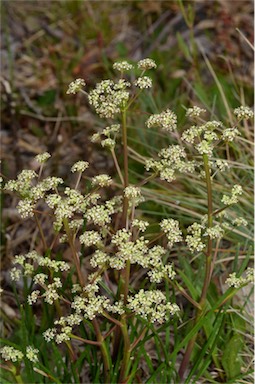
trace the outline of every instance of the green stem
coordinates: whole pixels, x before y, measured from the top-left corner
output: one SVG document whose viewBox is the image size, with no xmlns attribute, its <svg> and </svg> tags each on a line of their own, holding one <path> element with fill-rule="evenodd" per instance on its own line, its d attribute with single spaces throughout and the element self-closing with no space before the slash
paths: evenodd
<svg viewBox="0 0 255 384">
<path fill-rule="evenodd" d="M 16 375 L 15 378 L 17 383 L 21 384 L 25 384 L 24 383 L 22 379 L 21 375 Z"/>
<path fill-rule="evenodd" d="M 127 260 L 125 269 L 124 274 L 124 304 L 125 306 L 127 302 L 127 298 L 129 290 L 130 271 L 130 269 L 131 265 L 130 260 Z"/>
<path fill-rule="evenodd" d="M 124 186 L 127 187 L 129 183 L 128 174 L 128 155 L 127 136 L 127 123 L 126 110 L 123 110 L 122 115 L 122 136 L 123 146 L 124 164 Z"/>
<path fill-rule="evenodd" d="M 109 382 L 110 362 L 110 357 L 107 350 L 99 325 L 96 319 L 93 319 L 92 322 L 97 338 L 97 340 L 100 344 L 100 348 L 103 359 L 104 373 L 105 383 Z M 83 275 L 81 269 L 80 264 L 80 260 L 75 248 L 73 236 L 71 231 L 69 227 L 67 219 L 64 219 L 63 221 L 69 244 L 72 252 L 73 258 L 78 276 L 79 281 L 81 286 L 84 287 L 85 283 Z"/>
<path fill-rule="evenodd" d="M 131 354 L 131 348 L 130 343 L 127 326 L 126 321 L 126 320 L 123 316 L 122 320 L 122 324 L 121 329 L 123 337 L 124 343 L 124 348 L 123 357 L 120 374 L 119 383 L 124 383 L 126 378 L 128 374 L 128 366 Z"/>
<path fill-rule="evenodd" d="M 99 325 L 96 319 L 93 319 L 92 322 L 95 332 L 96 332 L 97 340 L 100 344 L 100 348 L 103 359 L 104 373 L 104 375 L 105 383 L 109 383 L 109 378 L 111 363 L 111 359 L 109 354 L 101 332 L 100 329 Z"/>
<path fill-rule="evenodd" d="M 120 342 L 120 336 L 122 332 L 124 343 L 124 348 L 122 364 L 120 378 L 124 379 L 128 361 L 129 359 L 128 354 L 130 344 L 127 327 L 126 318 L 122 316 L 121 323 L 122 325 L 117 327 L 115 334 L 114 346 L 113 351 L 113 358 L 116 358 L 119 352 Z M 122 143 L 123 147 L 124 167 L 124 188 L 128 187 L 129 183 L 128 166 L 128 157 L 127 134 L 127 115 L 126 117 L 127 106 L 122 112 Z M 120 286 L 120 293 L 124 295 L 124 303 L 126 303 L 129 290 L 130 266 L 130 261 L 127 261 L 124 270 L 122 270 L 120 278 L 122 278 L 123 282 Z M 127 228 L 128 226 L 128 200 L 124 195 L 123 200 L 122 227 Z"/>
<path fill-rule="evenodd" d="M 197 310 L 197 314 L 194 321 L 194 326 L 197 324 L 203 314 L 205 309 L 206 297 L 212 274 L 211 266 L 212 264 L 212 254 L 213 244 L 212 240 L 208 235 L 207 246 L 206 259 L 205 274 L 203 286 L 201 295 L 199 303 L 200 309 Z M 208 157 L 205 153 L 203 156 L 204 166 L 206 176 L 207 198 L 208 225 L 208 228 L 211 228 L 213 223 L 212 217 L 213 213 L 212 194 L 212 188 L 210 172 L 209 161 Z M 192 351 L 194 347 L 198 332 L 196 333 L 189 342 L 182 361 L 179 370 L 179 375 L 180 381 L 182 381 L 186 370 L 189 363 Z"/>
<path fill-rule="evenodd" d="M 81 269 L 80 264 L 80 260 L 75 248 L 73 236 L 68 224 L 68 220 L 66 218 L 64 219 L 63 220 L 64 226 L 67 236 L 68 240 L 72 253 L 73 259 L 76 269 L 78 276 L 79 282 L 82 287 L 84 287 L 85 283 L 83 275 Z"/>
</svg>

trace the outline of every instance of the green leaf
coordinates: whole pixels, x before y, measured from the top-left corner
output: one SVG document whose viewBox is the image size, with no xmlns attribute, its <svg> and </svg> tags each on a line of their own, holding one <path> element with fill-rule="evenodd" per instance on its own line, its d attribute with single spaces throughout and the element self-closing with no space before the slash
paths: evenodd
<svg viewBox="0 0 255 384">
<path fill-rule="evenodd" d="M 39 97 L 37 101 L 39 105 L 43 107 L 51 105 L 53 105 L 54 102 L 56 97 L 56 90 L 47 90 Z"/>
<path fill-rule="evenodd" d="M 241 369 L 243 365 L 243 362 L 240 356 L 240 353 L 243 347 L 243 338 L 242 336 L 237 334 L 232 337 L 227 344 L 222 357 L 222 364 L 226 373 L 227 379 L 232 379 L 236 376 L 242 374 Z"/>
<path fill-rule="evenodd" d="M 189 61 L 191 64 L 193 60 L 191 54 L 190 54 L 188 45 L 185 42 L 182 36 L 178 31 L 177 34 L 177 38 L 180 50 L 182 51 L 187 61 Z"/>
</svg>

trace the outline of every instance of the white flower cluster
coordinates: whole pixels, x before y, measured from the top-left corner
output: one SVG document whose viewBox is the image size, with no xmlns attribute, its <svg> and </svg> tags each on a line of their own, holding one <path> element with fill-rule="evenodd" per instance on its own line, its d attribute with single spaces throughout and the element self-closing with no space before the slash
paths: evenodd
<svg viewBox="0 0 255 384">
<path fill-rule="evenodd" d="M 11 346 L 5 346 L 0 349 L 0 354 L 1 352 L 2 357 L 5 361 L 9 361 L 16 362 L 23 359 L 24 356 L 22 352 L 21 351 L 16 349 Z"/>
<path fill-rule="evenodd" d="M 96 250 L 94 254 L 92 256 L 90 260 L 90 263 L 93 268 L 95 268 L 100 267 L 109 262 L 109 257 L 107 253 L 100 250 Z"/>
<path fill-rule="evenodd" d="M 106 187 L 111 185 L 113 181 L 112 180 L 110 176 L 106 174 L 100 174 L 102 175 L 98 175 L 94 177 L 93 177 L 91 182 L 93 187 L 95 186 Z"/>
<path fill-rule="evenodd" d="M 145 58 L 147 59 L 143 59 L 139 61 L 137 65 L 139 69 L 145 70 L 144 71 L 149 69 L 156 68 L 157 66 L 154 60 L 153 60 L 149 58 Z"/>
<path fill-rule="evenodd" d="M 149 225 L 150 224 L 146 221 L 137 219 L 134 219 L 132 223 L 132 227 L 137 227 L 139 231 L 144 232 L 147 228 Z"/>
<path fill-rule="evenodd" d="M 252 268 L 248 268 L 246 272 L 246 276 L 244 277 L 237 277 L 235 272 L 229 275 L 225 282 L 229 287 L 240 288 L 240 287 L 250 283 L 254 283 L 254 269 Z"/>
<path fill-rule="evenodd" d="M 13 263 L 19 265 L 20 269 L 13 267 L 10 272 L 11 279 L 18 282 L 22 275 L 28 276 L 26 275 L 32 276 L 35 272 L 36 266 L 45 267 L 51 272 L 67 271 L 70 267 L 68 263 L 63 261 L 53 260 L 47 257 L 40 256 L 36 251 L 32 251 L 24 255 L 19 255 L 15 256 Z M 54 277 L 51 284 L 45 284 L 48 279 L 48 275 L 41 273 L 37 273 L 33 278 L 33 283 L 41 285 L 45 291 L 42 295 L 39 290 L 35 290 L 28 296 L 27 300 L 30 305 L 32 305 L 38 300 L 39 296 L 44 298 L 45 302 L 52 304 L 59 296 L 56 289 L 62 288 L 62 284 L 60 278 Z"/>
<path fill-rule="evenodd" d="M 215 144 L 219 139 L 218 133 L 214 132 L 222 127 L 222 123 L 217 121 L 210 121 L 200 126 L 192 126 L 184 131 L 182 135 L 182 140 L 183 140 L 191 144 L 194 144 L 196 140 L 198 143 L 195 147 L 200 154 L 203 155 L 205 154 L 209 156 L 212 156 Z"/>
<path fill-rule="evenodd" d="M 213 168 L 215 163 L 216 166 L 219 170 L 219 171 L 223 171 L 229 168 L 229 165 L 227 161 L 221 159 L 217 159 L 212 165 Z"/>
<path fill-rule="evenodd" d="M 101 142 L 102 147 L 108 148 L 111 150 L 115 147 L 116 143 L 116 137 L 118 134 L 120 130 L 120 124 L 114 124 L 112 125 L 107 127 L 103 129 L 102 133 L 97 133 L 93 134 L 91 138 L 91 142 Z M 106 139 L 102 139 L 101 137 L 102 135 L 106 136 Z"/>
<path fill-rule="evenodd" d="M 68 89 L 66 93 L 69 94 L 75 94 L 81 90 L 85 85 L 86 87 L 86 84 L 84 80 L 80 78 L 77 79 L 70 83 Z"/>
<path fill-rule="evenodd" d="M 167 110 L 159 114 L 155 114 L 150 116 L 145 125 L 149 128 L 154 127 L 158 127 L 160 128 L 164 131 L 171 132 L 177 128 L 177 117 L 175 113 L 168 109 Z"/>
<path fill-rule="evenodd" d="M 197 165 L 195 161 L 188 161 L 186 158 L 186 154 L 183 148 L 178 145 L 172 145 L 167 148 L 161 150 L 158 155 L 162 160 L 158 160 L 150 159 L 146 160 L 145 167 L 148 172 L 151 169 L 153 169 L 155 173 L 159 173 L 160 179 L 169 182 L 171 182 L 176 179 L 176 171 L 183 173 L 193 173 L 195 170 L 196 165 Z"/>
<path fill-rule="evenodd" d="M 202 131 L 201 127 L 193 125 L 194 126 L 192 126 L 184 131 L 181 137 L 183 141 L 185 141 L 191 144 L 192 144 L 196 141 L 194 140 L 201 135 Z"/>
<path fill-rule="evenodd" d="M 141 237 L 134 241 L 130 240 L 132 235 L 131 232 L 124 229 L 122 229 L 117 231 L 115 235 L 112 236 L 112 243 L 117 247 L 117 251 L 109 258 L 109 264 L 111 268 L 119 270 L 124 268 L 127 260 L 131 261 L 131 264 L 136 264 L 134 263 L 140 264 L 144 262 L 144 259 L 148 249 L 147 247 L 148 241 Z"/>
<path fill-rule="evenodd" d="M 135 82 L 135 86 L 136 86 L 141 89 L 151 88 L 152 86 L 152 80 L 151 78 L 147 76 L 142 76 L 144 77 L 139 77 Z"/>
<path fill-rule="evenodd" d="M 42 296 L 43 297 L 45 302 L 51 305 L 59 298 L 59 295 L 57 291 L 58 288 L 62 288 L 62 284 L 60 278 L 56 277 L 57 278 L 53 278 L 53 283 L 47 285 L 47 287 L 45 291 Z"/>
<path fill-rule="evenodd" d="M 87 231 L 79 237 L 80 241 L 80 243 L 86 245 L 84 246 L 89 247 L 93 245 L 101 244 L 102 240 L 102 239 L 99 233 L 95 231 Z"/>
<path fill-rule="evenodd" d="M 38 176 L 35 171 L 31 170 L 24 170 L 17 176 L 17 180 L 12 180 L 8 181 L 5 185 L 5 190 L 13 191 L 17 191 L 20 195 L 25 197 L 30 196 L 30 192 L 32 184 L 31 185 L 32 180 Z"/>
<path fill-rule="evenodd" d="M 229 142 L 232 142 L 236 137 L 236 136 L 240 135 L 240 133 L 238 129 L 236 128 L 226 128 L 228 129 L 224 129 L 222 133 L 222 140 Z"/>
<path fill-rule="evenodd" d="M 176 220 L 169 218 L 171 219 L 163 219 L 160 224 L 160 226 L 163 232 L 165 233 L 168 240 L 168 246 L 171 248 L 175 242 L 176 243 L 183 241 L 182 240 L 182 233 L 179 227 L 179 222 Z"/>
<path fill-rule="evenodd" d="M 132 85 L 124 79 L 121 79 L 116 83 L 110 80 L 104 80 L 96 85 L 96 88 L 91 91 L 88 96 L 90 105 L 94 107 L 96 112 L 100 117 L 107 118 L 114 118 L 116 114 L 120 113 L 121 111 L 126 105 L 129 98 L 129 92 L 126 90 Z"/>
<path fill-rule="evenodd" d="M 99 288 L 96 281 L 87 285 L 79 295 L 74 296 L 71 307 L 74 312 L 65 317 L 62 317 L 54 322 L 55 328 L 50 328 L 45 331 L 43 335 L 46 341 L 48 342 L 55 339 L 57 344 L 70 340 L 72 332 L 72 328 L 77 325 L 81 323 L 83 319 L 93 320 L 97 314 L 103 313 L 107 308 L 110 303 L 110 300 L 104 296 L 98 295 Z M 116 310 L 115 306 L 112 308 Z"/>
<path fill-rule="evenodd" d="M 251 118 L 255 117 L 253 112 L 249 107 L 245 106 L 241 106 L 239 107 L 234 109 L 234 113 L 237 117 L 239 120 Z"/>
<path fill-rule="evenodd" d="M 186 116 L 189 117 L 193 117 L 191 118 L 197 117 L 201 116 L 199 115 L 206 112 L 206 110 L 201 108 L 197 106 L 193 106 L 192 108 L 188 108 L 186 112 Z"/>
<path fill-rule="evenodd" d="M 113 64 L 113 69 L 117 70 L 121 72 L 128 71 L 132 69 L 133 69 L 133 65 L 129 63 L 126 61 L 120 61 L 122 62 L 117 62 Z"/>
<path fill-rule="evenodd" d="M 128 199 L 129 207 L 136 206 L 145 201 L 144 197 L 142 196 L 141 189 L 137 187 L 130 185 L 124 189 L 124 196 Z"/>
<path fill-rule="evenodd" d="M 38 356 L 39 350 L 31 346 L 27 346 L 26 349 L 26 356 L 32 363 L 36 363 L 40 360 L 38 360 Z"/>
<path fill-rule="evenodd" d="M 88 221 L 93 223 L 98 226 L 103 227 L 111 222 L 111 216 L 115 211 L 114 212 L 114 207 L 110 205 L 106 206 L 107 205 L 97 205 L 91 208 L 90 208 L 86 211 L 85 216 Z"/>
<path fill-rule="evenodd" d="M 195 222 L 190 226 L 187 228 L 187 232 L 192 234 L 186 236 L 186 242 L 190 251 L 193 253 L 194 252 L 201 252 L 205 247 L 205 245 L 202 240 L 202 230 L 205 228 L 200 224 Z"/>
<path fill-rule="evenodd" d="M 240 199 L 239 196 L 241 196 L 243 192 L 242 186 L 240 185 L 234 185 L 231 191 L 231 196 L 223 195 L 221 202 L 226 205 L 230 205 L 238 203 L 239 199 Z"/>
<path fill-rule="evenodd" d="M 83 213 L 87 211 L 88 207 L 92 204 L 97 204 L 97 200 L 101 197 L 99 194 L 93 193 L 84 196 L 78 190 L 66 187 L 64 191 L 65 196 L 61 196 L 58 194 L 51 194 L 47 196 L 45 200 L 48 205 L 54 212 L 54 229 L 58 232 L 62 229 L 64 219 L 69 219 L 71 226 L 78 227 L 82 222 L 71 220 L 75 214 L 79 213 Z"/>
<path fill-rule="evenodd" d="M 52 156 L 47 152 L 45 152 L 41 154 L 38 154 L 35 158 L 36 161 L 40 163 L 44 163 Z"/>
<path fill-rule="evenodd" d="M 247 226 L 248 224 L 247 220 L 242 217 L 238 217 L 232 221 L 232 225 L 237 226 Z"/>
<path fill-rule="evenodd" d="M 71 171 L 72 173 L 77 172 L 83 172 L 89 167 L 89 163 L 85 161 L 78 161 L 72 166 Z"/>
<path fill-rule="evenodd" d="M 107 137 L 111 137 L 111 135 L 115 135 L 119 133 L 120 132 L 120 128 L 121 128 L 120 124 L 113 124 L 109 126 L 107 126 L 107 127 L 103 129 L 102 134 L 106 136 Z"/>
<path fill-rule="evenodd" d="M 159 291 L 160 290 L 144 291 L 142 288 L 137 294 L 132 297 L 129 297 L 127 307 L 137 315 L 139 315 L 144 319 L 153 323 L 157 322 L 157 323 L 161 324 L 168 320 L 170 316 L 172 316 L 178 313 L 180 309 L 176 304 L 172 304 L 168 302 L 166 297 L 163 292 Z"/>
<path fill-rule="evenodd" d="M 141 189 L 137 187 L 133 186 L 129 186 L 124 189 L 124 196 L 129 199 L 131 200 L 136 199 L 141 197 Z"/>
<path fill-rule="evenodd" d="M 206 140 L 202 140 L 199 144 L 195 146 L 195 147 L 199 153 L 203 155 L 203 154 L 207 154 L 208 156 L 212 156 L 213 152 L 213 145 L 209 142 Z"/>
<path fill-rule="evenodd" d="M 220 224 L 217 224 L 210 228 L 207 228 L 204 234 L 205 236 L 209 236 L 212 239 L 221 238 L 224 234 L 224 230 Z"/>
<path fill-rule="evenodd" d="M 53 177 L 48 177 L 34 185 L 33 184 L 34 180 L 33 179 L 37 178 L 37 174 L 31 170 L 24 170 L 18 175 L 16 180 L 11 180 L 5 184 L 5 190 L 14 191 L 18 192 L 22 199 L 18 202 L 17 208 L 22 218 L 25 218 L 33 216 L 36 205 L 39 200 L 43 198 L 48 191 L 56 188 L 58 184 L 63 183 L 63 181 L 61 178 Z"/>
</svg>

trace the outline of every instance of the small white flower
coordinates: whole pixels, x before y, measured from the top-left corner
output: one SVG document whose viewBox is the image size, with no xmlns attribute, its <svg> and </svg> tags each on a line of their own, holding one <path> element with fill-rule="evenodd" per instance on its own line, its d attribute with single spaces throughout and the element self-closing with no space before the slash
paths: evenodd
<svg viewBox="0 0 255 384">
<path fill-rule="evenodd" d="M 252 110 L 249 107 L 245 106 L 241 106 L 235 109 L 234 110 L 234 114 L 236 115 L 239 120 L 244 119 L 253 118 L 254 114 Z"/>
<path fill-rule="evenodd" d="M 77 172 L 83 172 L 89 167 L 89 163 L 85 161 L 79 161 L 77 162 L 72 166 L 71 171 L 72 173 Z"/>
<path fill-rule="evenodd" d="M 150 78 L 146 76 L 142 77 L 140 77 L 135 81 L 135 85 L 141 89 L 151 88 L 152 86 L 152 82 L 151 78 Z"/>
<path fill-rule="evenodd" d="M 2 357 L 5 361 L 9 361 L 16 362 L 22 359 L 24 355 L 23 354 L 22 352 L 10 346 L 5 346 L 1 348 L 0 352 L 2 356 Z"/>
<path fill-rule="evenodd" d="M 102 147 L 109 148 L 107 149 L 113 150 L 116 144 L 115 140 L 111 139 L 112 138 L 108 138 L 101 141 L 101 143 Z"/>
<path fill-rule="evenodd" d="M 242 186 L 240 185 L 234 185 L 231 191 L 231 196 L 223 195 L 221 202 L 226 205 L 230 205 L 238 203 L 238 202 L 240 199 L 239 195 L 240 196 L 241 196 L 243 192 Z"/>
<path fill-rule="evenodd" d="M 21 277 L 22 274 L 20 269 L 19 269 L 15 267 L 13 267 L 10 271 L 10 276 L 12 281 L 18 281 Z"/>
<path fill-rule="evenodd" d="M 160 224 L 160 226 L 162 230 L 166 235 L 168 240 L 168 246 L 171 248 L 175 242 L 176 243 L 182 241 L 182 233 L 179 227 L 179 222 L 176 220 L 169 218 L 171 219 L 163 219 Z"/>
<path fill-rule="evenodd" d="M 206 110 L 201 108 L 197 106 L 195 106 L 191 108 L 188 108 L 186 112 L 186 116 L 191 117 L 199 117 L 200 115 L 201 114 L 206 112 Z"/>
<path fill-rule="evenodd" d="M 98 186 L 103 187 L 110 186 L 112 184 L 112 180 L 110 176 L 106 174 L 100 174 L 102 175 L 98 175 L 92 178 L 92 186 Z"/>
<path fill-rule="evenodd" d="M 44 339 L 48 342 L 49 342 L 55 338 L 56 334 L 56 328 L 50 328 L 46 330 L 43 334 Z"/>
<path fill-rule="evenodd" d="M 230 128 L 223 130 L 222 135 L 222 140 L 229 142 L 232 142 L 236 137 L 236 136 L 240 135 L 240 133 L 238 129 L 236 128 Z"/>
<path fill-rule="evenodd" d="M 143 59 L 139 61 L 137 65 L 139 69 L 146 70 L 154 68 L 158 67 L 157 66 L 154 60 L 153 60 L 149 58 L 145 58 L 147 59 Z"/>
<path fill-rule="evenodd" d="M 101 237 L 99 233 L 95 231 L 87 231 L 79 237 L 81 244 L 83 244 L 88 247 L 93 246 L 91 245 L 95 245 L 98 243 L 102 241 Z"/>
<path fill-rule="evenodd" d="M 79 78 L 70 83 L 68 89 L 66 93 L 69 94 L 75 94 L 81 90 L 86 84 L 84 80 Z"/>
<path fill-rule="evenodd" d="M 134 66 L 126 61 L 120 61 L 122 62 L 117 62 L 113 64 L 113 69 L 120 71 L 120 72 L 127 71 L 131 70 L 133 67 Z"/>
<path fill-rule="evenodd" d="M 133 228 L 134 227 L 136 227 L 142 232 L 144 232 L 147 228 L 149 225 L 150 224 L 146 221 L 135 219 L 134 219 L 132 223 Z"/>
<path fill-rule="evenodd" d="M 239 217 L 235 219 L 232 221 L 232 223 L 233 225 L 238 226 L 247 226 L 248 224 L 247 219 L 246 221 L 243 217 Z"/>
<path fill-rule="evenodd" d="M 43 163 L 47 161 L 51 156 L 48 152 L 45 152 L 41 154 L 38 154 L 35 158 L 36 161 L 40 163 Z"/>
<path fill-rule="evenodd" d="M 126 198 L 131 199 L 129 200 L 135 199 L 141 196 L 141 189 L 137 187 L 133 186 L 129 186 L 124 189 L 124 194 Z"/>
<path fill-rule="evenodd" d="M 167 110 L 159 114 L 155 114 L 150 116 L 146 123 L 147 127 L 150 128 L 156 126 L 157 126 L 163 129 L 162 130 L 170 132 L 177 128 L 177 117 L 174 112 L 170 111 L 172 110 L 167 109 Z"/>
<path fill-rule="evenodd" d="M 26 356 L 30 361 L 34 363 L 38 362 L 38 356 L 39 350 L 35 348 L 34 348 L 31 346 L 27 346 L 26 349 Z"/>
</svg>

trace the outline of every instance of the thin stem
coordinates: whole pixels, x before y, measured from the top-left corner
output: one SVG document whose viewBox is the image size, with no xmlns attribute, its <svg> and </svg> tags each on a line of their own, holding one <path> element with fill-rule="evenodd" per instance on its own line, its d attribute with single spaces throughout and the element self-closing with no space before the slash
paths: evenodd
<svg viewBox="0 0 255 384">
<path fill-rule="evenodd" d="M 155 174 L 152 174 L 143 180 L 139 183 L 138 184 L 137 186 L 140 187 L 144 185 L 151 180 L 155 178 L 156 178 L 157 174 L 153 173 Z"/>
<path fill-rule="evenodd" d="M 194 321 L 194 327 L 200 319 L 205 309 L 206 297 L 212 274 L 212 248 L 213 243 L 212 239 L 208 236 L 207 244 L 206 259 L 205 274 L 203 286 L 201 295 L 199 303 L 200 309 L 198 309 L 197 314 Z M 208 157 L 205 153 L 203 156 L 204 166 L 206 176 L 207 198 L 208 228 L 211 228 L 213 223 L 212 217 L 213 213 L 212 192 L 211 178 L 210 174 L 209 161 Z M 197 332 L 189 342 L 179 369 L 179 375 L 180 381 L 182 381 L 186 370 L 189 363 L 192 351 L 194 347 L 197 336 Z"/>
<path fill-rule="evenodd" d="M 125 109 L 122 113 L 122 137 L 123 147 L 124 167 L 124 188 L 128 187 L 129 183 L 128 166 L 128 155 L 127 136 L 127 124 L 126 111 Z M 128 199 L 124 196 L 123 203 L 123 207 L 122 224 L 125 228 L 128 209 Z"/>
<path fill-rule="evenodd" d="M 103 311 L 102 314 L 102 315 L 118 326 L 121 327 L 122 325 L 122 323 L 114 318 L 110 316 L 110 315 Z"/>
<path fill-rule="evenodd" d="M 126 266 L 124 272 L 124 305 L 126 305 L 127 301 L 128 294 L 129 290 L 130 271 L 131 264 L 129 259 L 128 261 L 127 259 Z"/>
<path fill-rule="evenodd" d="M 127 187 L 129 183 L 128 172 L 128 155 L 127 136 L 127 125 L 126 110 L 123 110 L 122 115 L 122 137 L 123 145 L 124 163 L 124 186 Z"/>
<path fill-rule="evenodd" d="M 48 248 L 44 234 L 39 220 L 37 216 L 36 212 L 34 212 L 34 215 L 36 223 L 40 233 L 43 244 L 45 250 L 45 252 Z"/>
<path fill-rule="evenodd" d="M 120 375 L 119 382 L 121 383 L 125 382 L 128 372 L 128 366 L 130 358 L 131 353 L 129 336 L 128 333 L 127 326 L 125 318 L 122 319 L 122 324 L 121 329 L 123 337 L 124 343 L 124 349 L 123 358 L 122 362 Z"/>
<path fill-rule="evenodd" d="M 116 169 L 122 184 L 124 187 L 124 179 L 122 175 L 121 170 L 119 166 L 119 165 L 114 149 L 111 149 L 111 153 L 113 158 Z"/>
<path fill-rule="evenodd" d="M 110 356 L 107 350 L 106 344 L 105 343 L 98 323 L 96 319 L 93 319 L 92 322 L 95 332 L 96 332 L 97 340 L 100 344 L 100 348 L 102 355 L 103 359 L 104 373 L 105 383 L 108 383 L 109 381 L 109 377 L 111 362 Z"/>
<path fill-rule="evenodd" d="M 78 340 L 84 343 L 92 345 L 100 346 L 103 344 L 100 342 L 91 340 L 85 339 L 81 337 L 71 334 L 70 337 L 73 339 Z"/>
<path fill-rule="evenodd" d="M 125 316 L 122 316 L 121 321 L 121 325 L 117 327 L 115 334 L 114 346 L 113 351 L 113 357 L 116 357 L 118 353 L 120 344 L 120 333 L 122 333 L 124 342 L 124 346 L 123 359 L 122 361 L 120 379 L 121 377 L 122 382 L 126 376 L 126 372 L 127 366 L 129 360 L 130 354 L 129 348 L 130 344 L 126 320 Z M 127 118 L 126 114 L 127 108 L 122 111 L 122 142 L 123 146 L 124 168 L 124 188 L 128 187 L 129 183 L 128 166 L 128 157 L 127 134 Z M 120 287 L 120 293 L 124 295 L 124 303 L 126 303 L 129 290 L 130 268 L 130 261 L 127 261 L 124 270 L 122 270 L 120 278 L 122 278 L 123 282 Z M 121 224 L 124 228 L 128 226 L 128 199 L 124 196 L 123 201 L 123 205 L 122 222 Z"/>
<path fill-rule="evenodd" d="M 215 216 L 222 212 L 230 206 L 231 205 L 227 205 L 227 206 L 221 208 L 217 210 L 212 213 L 212 216 Z"/>
<path fill-rule="evenodd" d="M 129 108 L 133 103 L 139 96 L 141 94 L 142 90 L 141 90 L 138 92 L 137 93 L 130 101 L 126 108 L 126 110 L 129 109 Z M 146 71 L 143 71 L 142 75 L 141 73 L 141 78 L 143 75 L 143 73 Z"/>
<path fill-rule="evenodd" d="M 72 233 L 69 227 L 67 219 L 65 218 L 63 221 L 69 244 L 72 252 L 73 259 L 76 269 L 78 276 L 79 281 L 81 286 L 84 287 L 85 283 L 83 275 L 81 269 L 80 264 L 80 260 L 75 248 L 73 238 Z"/>
<path fill-rule="evenodd" d="M 74 189 L 77 190 L 79 184 L 82 176 L 82 172 L 79 172 L 75 187 Z"/>
<path fill-rule="evenodd" d="M 146 326 L 145 326 L 138 337 L 137 338 L 130 346 L 130 351 L 134 351 L 133 350 L 137 345 L 139 342 L 144 336 L 147 331 L 148 327 Z"/>
<path fill-rule="evenodd" d="M 201 307 L 199 303 L 198 303 L 193 299 L 192 298 L 176 281 L 173 281 L 169 279 L 168 280 L 171 284 L 173 287 L 177 288 L 180 293 L 181 294 L 191 303 L 198 309 L 201 309 Z"/>
<path fill-rule="evenodd" d="M 38 177 L 38 180 L 40 180 L 42 173 L 44 164 L 42 163 L 40 166 Z"/>
</svg>

